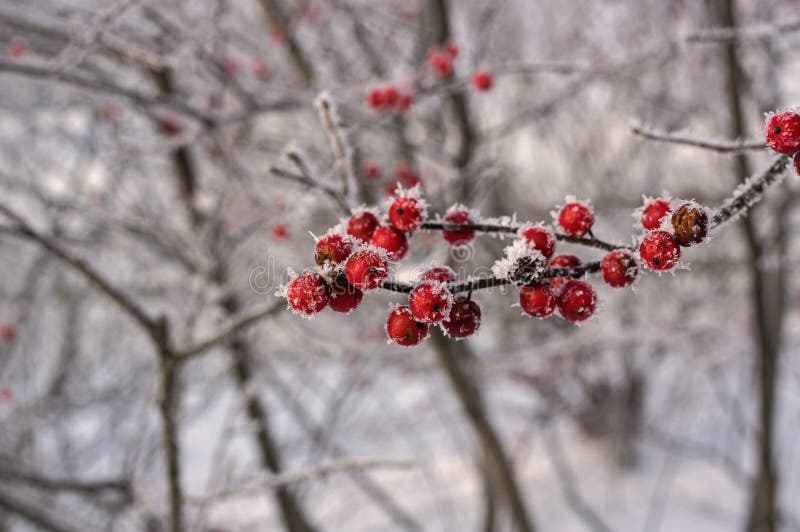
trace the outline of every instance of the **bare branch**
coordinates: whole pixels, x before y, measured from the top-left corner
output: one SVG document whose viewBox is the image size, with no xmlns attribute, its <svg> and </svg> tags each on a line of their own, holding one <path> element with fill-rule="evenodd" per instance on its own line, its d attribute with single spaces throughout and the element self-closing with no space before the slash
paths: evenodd
<svg viewBox="0 0 800 532">
<path fill-rule="evenodd" d="M 645 128 L 637 125 L 632 127 L 632 132 L 641 137 L 650 140 L 691 146 L 710 150 L 721 153 L 731 153 L 735 154 L 755 150 L 762 150 L 766 147 L 763 140 L 722 140 L 700 139 L 684 135 Z"/>
</svg>

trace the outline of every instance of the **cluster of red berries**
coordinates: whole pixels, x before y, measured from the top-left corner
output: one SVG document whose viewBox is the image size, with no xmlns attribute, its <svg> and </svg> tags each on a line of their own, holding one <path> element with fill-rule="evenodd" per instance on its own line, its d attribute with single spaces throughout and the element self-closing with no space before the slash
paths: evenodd
<svg viewBox="0 0 800 532">
<path fill-rule="evenodd" d="M 366 101 L 369 107 L 377 111 L 382 111 L 387 110 L 399 113 L 405 112 L 410 108 L 414 101 L 413 93 L 410 90 L 397 88 L 395 85 L 387 84 L 371 89 L 366 96 Z"/>
<path fill-rule="evenodd" d="M 683 202 L 673 211 L 672 202 L 667 198 L 659 198 L 651 200 L 647 200 L 641 212 L 641 224 L 646 232 L 639 246 L 639 254 L 643 262 L 650 268 L 657 271 L 667 271 L 673 269 L 679 262 L 681 255 L 681 247 L 689 247 L 702 242 L 706 238 L 709 227 L 709 218 L 705 209 L 694 202 Z"/>
<path fill-rule="evenodd" d="M 785 155 L 793 155 L 794 166 L 797 172 L 800 173 L 800 114 L 794 110 L 786 110 L 775 113 L 767 113 L 765 123 L 765 135 L 768 147 L 778 153 Z"/>
<path fill-rule="evenodd" d="M 453 72 L 453 62 L 459 53 L 459 49 L 457 45 L 453 43 L 449 43 L 442 48 L 430 51 L 427 58 L 427 63 L 432 72 L 437 76 L 441 78 L 449 78 Z"/>
</svg>

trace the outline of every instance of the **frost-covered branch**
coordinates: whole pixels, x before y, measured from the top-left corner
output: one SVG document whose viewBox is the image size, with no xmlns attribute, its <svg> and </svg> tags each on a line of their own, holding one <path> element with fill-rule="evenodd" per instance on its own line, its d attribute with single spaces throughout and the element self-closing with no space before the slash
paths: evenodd
<svg viewBox="0 0 800 532">
<path fill-rule="evenodd" d="M 354 207 L 357 188 L 353 157 L 354 153 L 338 112 L 337 105 L 329 93 L 322 91 L 315 100 L 315 104 L 318 110 L 320 121 L 328 136 L 332 150 L 336 158 L 341 177 L 341 194 L 350 208 Z"/>
<path fill-rule="evenodd" d="M 715 151 L 721 153 L 740 153 L 755 150 L 763 150 L 766 146 L 764 140 L 723 140 L 701 139 L 680 134 L 645 128 L 646 127 L 638 125 L 631 128 L 632 132 L 637 135 L 648 140 L 678 144 L 696 147 Z"/>
</svg>

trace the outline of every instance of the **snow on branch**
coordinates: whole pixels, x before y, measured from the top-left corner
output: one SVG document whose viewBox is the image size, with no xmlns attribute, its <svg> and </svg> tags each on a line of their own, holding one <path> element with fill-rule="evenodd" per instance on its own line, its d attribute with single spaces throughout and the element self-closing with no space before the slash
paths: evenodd
<svg viewBox="0 0 800 532">
<path fill-rule="evenodd" d="M 755 150 L 760 150 L 765 148 L 765 142 L 762 140 L 737 140 L 715 139 L 704 139 L 696 138 L 676 132 L 667 132 L 653 129 L 649 129 L 641 125 L 634 125 L 631 129 L 632 133 L 648 140 L 684 145 L 705 149 L 721 153 L 728 153 L 735 154 Z"/>
</svg>

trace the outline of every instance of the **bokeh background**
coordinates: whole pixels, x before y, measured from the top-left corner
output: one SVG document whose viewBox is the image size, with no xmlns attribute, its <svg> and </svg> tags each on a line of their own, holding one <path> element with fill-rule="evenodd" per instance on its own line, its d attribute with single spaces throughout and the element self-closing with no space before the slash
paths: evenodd
<svg viewBox="0 0 800 532">
<path fill-rule="evenodd" d="M 795 437 L 800 426 L 800 292 L 797 284 L 800 181 L 792 169 L 747 218 L 728 224 L 707 243 L 687 251 L 675 275 L 646 273 L 633 289 L 611 289 L 592 276 L 603 306 L 595 318 L 577 327 L 560 319 L 534 320 L 520 315 L 515 290 L 475 293 L 484 315 L 479 335 L 459 343 L 434 335 L 412 350 L 387 344 L 383 327 L 389 304 L 403 301 L 401 294 L 370 294 L 351 316 L 325 312 L 310 321 L 291 314 L 274 294 L 289 273 L 313 265 L 313 240 L 345 216 L 331 195 L 305 182 L 274 175 L 274 168 L 299 173 L 295 154 L 324 187 L 338 187 L 337 159 L 313 102 L 325 90 L 336 103 L 353 159 L 359 204 L 382 204 L 394 183 L 420 181 L 434 214 L 459 201 L 490 217 L 516 214 L 518 220 L 550 220 L 550 211 L 570 194 L 593 200 L 598 238 L 628 244 L 641 234 L 632 215 L 646 196 L 665 193 L 717 207 L 745 177 L 768 166 L 774 157 L 761 147 L 763 112 L 800 103 L 800 7 L 795 0 L 35 0 L 1 0 L 0 5 L 0 423 L 0 531 L 188 530 L 199 531 L 749 531 L 800 530 L 800 464 Z M 449 263 L 464 273 L 483 271 L 502 253 L 504 241 L 482 235 L 466 253 L 453 253 L 438 233 L 419 232 L 396 276 L 407 280 L 420 265 Z M 720 142 L 744 141 L 757 148 L 730 153 L 644 139 L 631 131 L 634 126 Z M 406 112 L 374 111 L 364 101 L 368 91 L 389 83 L 415 96 Z M 425 58 L 450 42 L 459 47 L 450 78 L 440 79 Z M 470 78 L 482 68 L 495 76 L 491 91 L 475 91 Z M 599 250 L 558 245 L 588 261 L 601 258 Z"/>
</svg>

